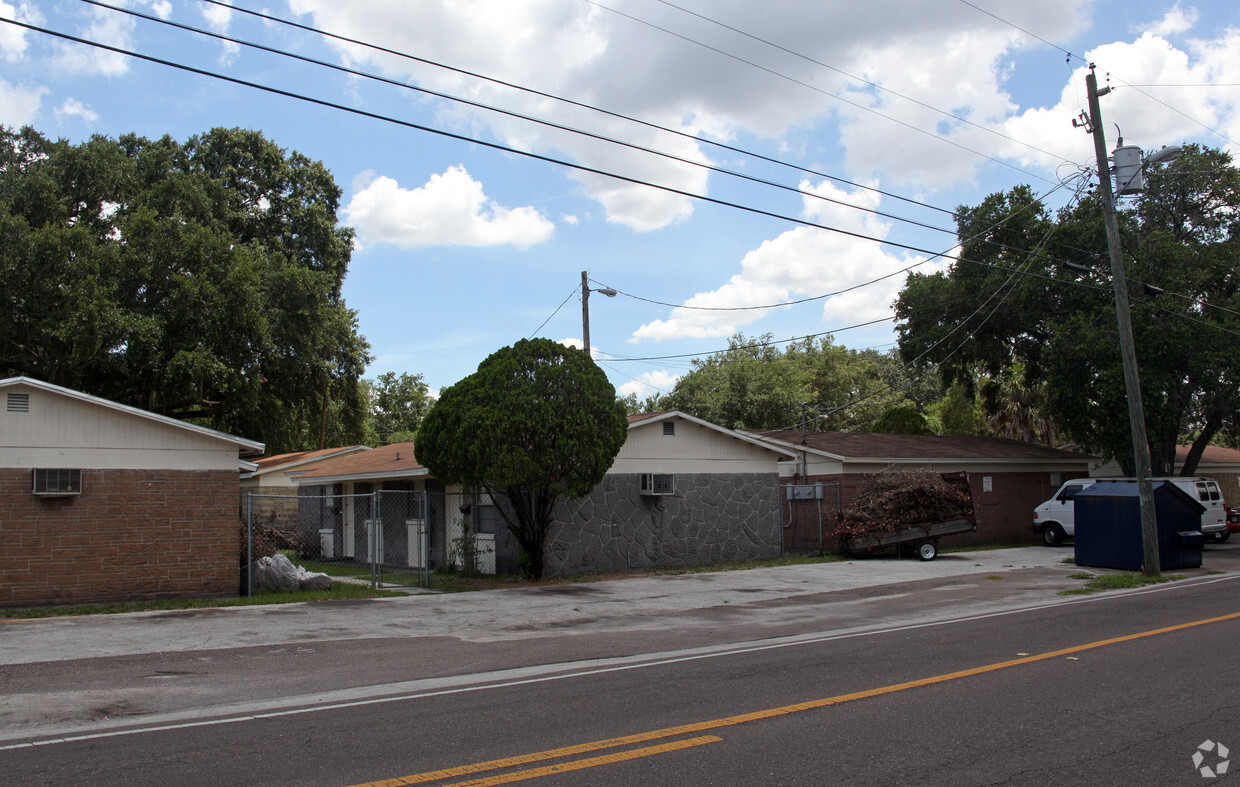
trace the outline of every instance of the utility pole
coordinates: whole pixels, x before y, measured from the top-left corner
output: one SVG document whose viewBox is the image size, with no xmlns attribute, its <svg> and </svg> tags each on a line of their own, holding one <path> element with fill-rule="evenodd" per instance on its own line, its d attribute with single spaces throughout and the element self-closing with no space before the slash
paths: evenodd
<svg viewBox="0 0 1240 787">
<path fill-rule="evenodd" d="M 583 348 L 587 354 L 591 354 L 590 336 L 589 329 L 589 311 L 588 302 L 589 292 L 587 271 L 581 271 L 582 303 L 583 341 Z"/>
<path fill-rule="evenodd" d="M 1092 63 L 1086 78 L 1090 115 L 1089 122 L 1094 140 L 1098 169 L 1100 194 L 1102 199 L 1117 316 L 1119 339 L 1127 397 L 1133 448 L 1134 469 L 1137 477 L 1145 576 L 1156 577 L 1161 573 L 1158 549 L 1157 524 L 1152 488 L 1150 455 L 1140 388 L 1139 372 L 1135 353 L 1127 286 L 1124 272 L 1115 204 L 1100 108 L 1099 97 L 1110 92 L 1109 87 L 1099 91 Z"/>
<path fill-rule="evenodd" d="M 592 356 L 590 340 L 589 313 L 588 300 L 590 292 L 597 292 L 608 297 L 616 297 L 617 291 L 610 288 L 603 288 L 591 289 L 588 285 L 588 271 L 581 271 L 583 339 L 583 348 L 587 354 Z"/>
</svg>

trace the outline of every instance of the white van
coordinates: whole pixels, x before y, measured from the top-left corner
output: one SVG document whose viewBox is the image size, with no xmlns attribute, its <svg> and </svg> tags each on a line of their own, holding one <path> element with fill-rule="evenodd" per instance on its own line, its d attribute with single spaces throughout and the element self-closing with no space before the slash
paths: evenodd
<svg viewBox="0 0 1240 787">
<path fill-rule="evenodd" d="M 1065 482 L 1051 499 L 1044 502 L 1034 509 L 1033 526 L 1047 546 L 1058 546 L 1065 538 L 1074 536 L 1074 508 L 1072 498 L 1079 492 L 1089 486 L 1098 483 L 1136 480 L 1131 478 L 1080 478 Z M 1226 520 L 1226 511 L 1221 490 L 1215 480 L 1204 478 L 1180 477 L 1153 478 L 1152 481 L 1170 481 L 1202 504 L 1206 509 L 1201 518 L 1201 530 L 1208 538 L 1219 543 L 1227 541 L 1230 535 Z"/>
</svg>

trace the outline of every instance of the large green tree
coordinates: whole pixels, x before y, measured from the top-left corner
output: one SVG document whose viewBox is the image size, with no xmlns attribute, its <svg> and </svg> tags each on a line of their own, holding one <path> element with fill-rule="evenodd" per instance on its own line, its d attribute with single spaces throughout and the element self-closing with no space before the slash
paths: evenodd
<svg viewBox="0 0 1240 787">
<path fill-rule="evenodd" d="M 361 380 L 368 403 L 366 418 L 366 444 L 373 446 L 412 440 L 433 401 L 429 388 L 421 374 L 386 372 L 371 380 Z"/>
<path fill-rule="evenodd" d="M 1132 450 L 1102 207 L 1091 195 L 1054 215 L 1023 186 L 958 211 L 961 258 L 945 273 L 911 276 L 896 305 L 902 354 L 938 365 L 947 382 L 969 384 L 980 378 L 988 410 L 999 419 L 1024 397 L 1020 418 L 1050 424 L 1070 438 L 1116 459 L 1131 473 Z M 1125 269 L 1130 285 L 1134 335 L 1154 474 L 1170 473 L 1178 441 L 1190 441 L 1194 451 L 1179 471 L 1192 475 L 1201 451 L 1211 440 L 1236 433 L 1240 398 L 1240 354 L 1235 351 L 1240 309 L 1240 175 L 1226 152 L 1190 146 L 1177 162 L 1150 171 L 1146 193 L 1120 205 L 1119 216 Z M 1065 260 L 1090 272 L 1062 265 Z"/>
<path fill-rule="evenodd" d="M 804 414 L 809 430 L 865 430 L 889 408 L 899 406 L 921 409 L 939 397 L 938 375 L 911 375 L 893 353 L 850 349 L 834 344 L 832 337 L 806 338 L 779 349 L 770 334 L 748 338 L 739 332 L 730 338 L 728 349 L 692 362 L 692 370 L 677 382 L 674 391 L 660 401 L 669 409 L 677 409 L 728 428 L 779 429 L 799 425 Z"/>
<path fill-rule="evenodd" d="M 6 286 L 0 300 L 0 375 L 26 375 L 265 442 L 271 452 L 318 447 L 329 402 L 345 420 L 331 431 L 355 442 L 361 438 L 363 406 L 357 384 L 369 350 L 340 294 L 352 247 L 352 231 L 336 225 L 340 190 L 323 164 L 281 149 L 257 131 L 220 128 L 188 140 L 94 137 L 78 145 L 50 139 L 27 127 L 18 132 L 0 127 L 0 271 Z"/>
<path fill-rule="evenodd" d="M 600 483 L 626 438 L 627 420 L 624 405 L 617 400 L 614 387 L 585 352 L 545 339 L 528 339 L 499 350 L 484 360 L 473 374 L 444 390 L 421 423 L 415 442 L 418 458 L 439 480 L 482 489 L 500 502 L 499 509 L 520 545 L 529 576 L 542 578 L 545 536 L 558 498 L 584 496 Z"/>
</svg>

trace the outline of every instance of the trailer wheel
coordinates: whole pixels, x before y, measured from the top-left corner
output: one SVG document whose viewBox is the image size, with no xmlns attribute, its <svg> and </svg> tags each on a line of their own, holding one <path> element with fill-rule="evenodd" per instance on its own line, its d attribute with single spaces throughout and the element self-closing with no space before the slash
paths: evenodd
<svg viewBox="0 0 1240 787">
<path fill-rule="evenodd" d="M 933 560 L 937 555 L 937 545 L 932 541 L 927 540 L 920 543 L 917 548 L 917 555 L 920 560 L 925 561 Z"/>
</svg>

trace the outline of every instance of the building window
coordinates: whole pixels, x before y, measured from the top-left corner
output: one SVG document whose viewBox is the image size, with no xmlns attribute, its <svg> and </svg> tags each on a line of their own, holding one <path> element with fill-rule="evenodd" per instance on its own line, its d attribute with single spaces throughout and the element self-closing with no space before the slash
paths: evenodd
<svg viewBox="0 0 1240 787">
<path fill-rule="evenodd" d="M 81 478 L 81 470 L 75 469 L 33 469 L 33 493 L 38 496 L 64 496 L 81 494 L 82 489 Z"/>
</svg>

